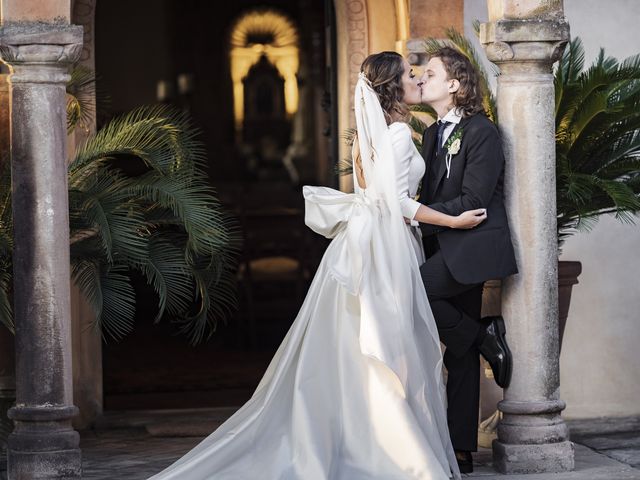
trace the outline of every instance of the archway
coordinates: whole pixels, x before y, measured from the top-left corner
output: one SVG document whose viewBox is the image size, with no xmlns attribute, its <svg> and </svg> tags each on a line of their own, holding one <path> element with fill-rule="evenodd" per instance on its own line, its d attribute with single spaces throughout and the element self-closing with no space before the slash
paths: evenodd
<svg viewBox="0 0 640 480">
<path fill-rule="evenodd" d="M 242 81 L 247 75 L 251 67 L 255 65 L 263 55 L 276 68 L 285 81 L 284 92 L 286 111 L 290 117 L 298 110 L 298 89 L 296 77 L 299 66 L 298 32 L 292 21 L 284 15 L 274 10 L 258 9 L 243 14 L 235 23 L 232 28 L 230 42 L 230 49 L 231 74 L 233 82 L 234 104 L 234 114 L 237 129 L 241 126 L 244 114 L 244 90 Z"/>
</svg>

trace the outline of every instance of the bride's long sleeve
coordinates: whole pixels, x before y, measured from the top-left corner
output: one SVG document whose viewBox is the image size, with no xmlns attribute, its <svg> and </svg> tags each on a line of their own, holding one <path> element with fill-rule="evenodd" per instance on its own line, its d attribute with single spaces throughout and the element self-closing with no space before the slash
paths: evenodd
<svg viewBox="0 0 640 480">
<path fill-rule="evenodd" d="M 394 153 L 396 172 L 396 186 L 402 215 L 406 218 L 410 219 L 412 225 L 416 226 L 419 224 L 413 219 L 421 204 L 413 199 L 411 196 L 409 185 L 409 176 L 412 157 L 414 150 L 410 127 L 406 123 L 400 122 L 395 122 L 389 126 Z"/>
</svg>

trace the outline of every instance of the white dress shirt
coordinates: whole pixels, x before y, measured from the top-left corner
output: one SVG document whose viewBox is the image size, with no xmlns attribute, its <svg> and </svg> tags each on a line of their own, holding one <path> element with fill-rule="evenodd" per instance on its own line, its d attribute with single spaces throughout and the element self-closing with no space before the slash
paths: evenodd
<svg viewBox="0 0 640 480">
<path fill-rule="evenodd" d="M 450 122 L 450 124 L 446 126 L 442 136 L 442 143 L 441 147 L 445 144 L 448 138 L 457 124 L 460 122 L 463 117 L 460 114 L 457 108 L 453 108 L 447 112 L 447 113 L 442 119 L 438 117 L 438 121 Z"/>
</svg>

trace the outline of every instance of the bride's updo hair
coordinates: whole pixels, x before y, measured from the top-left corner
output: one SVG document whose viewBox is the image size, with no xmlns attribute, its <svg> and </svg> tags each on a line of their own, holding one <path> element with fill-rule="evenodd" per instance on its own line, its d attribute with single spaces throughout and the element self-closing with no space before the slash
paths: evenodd
<svg viewBox="0 0 640 480">
<path fill-rule="evenodd" d="M 393 123 L 391 116 L 394 112 L 405 118 L 409 112 L 408 106 L 402 101 L 405 94 L 402 79 L 404 72 L 403 57 L 396 52 L 390 51 L 384 51 L 376 54 L 369 55 L 362 64 L 361 71 L 365 74 L 373 89 L 377 94 L 384 112 L 387 124 Z"/>
</svg>

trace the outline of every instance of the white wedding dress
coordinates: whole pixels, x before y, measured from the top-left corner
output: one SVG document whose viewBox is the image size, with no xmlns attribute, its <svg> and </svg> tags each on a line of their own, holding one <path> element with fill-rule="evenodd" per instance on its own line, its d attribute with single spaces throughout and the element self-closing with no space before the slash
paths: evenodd
<svg viewBox="0 0 640 480">
<path fill-rule="evenodd" d="M 307 226 L 333 240 L 325 253 L 301 309 L 251 399 L 228 420 L 190 452 L 151 479 L 200 480 L 392 480 L 460 478 L 447 427 L 441 351 L 437 331 L 417 267 L 423 254 L 415 226 L 406 225 L 400 215 L 412 218 L 419 205 L 411 199 L 424 172 L 424 162 L 412 142 L 408 125 L 395 123 L 389 127 L 387 144 L 379 146 L 374 138 L 367 148 L 359 132 L 361 151 L 370 153 L 369 147 L 385 150 L 395 160 L 383 163 L 381 158 L 374 160 L 379 171 L 373 172 L 371 163 L 365 159 L 366 190 L 355 185 L 355 193 L 347 194 L 325 187 L 304 187 Z M 362 106 L 356 110 L 360 127 L 365 128 L 364 98 L 371 96 L 360 80 Z M 383 188 L 395 195 L 395 199 L 385 198 Z"/>
</svg>

